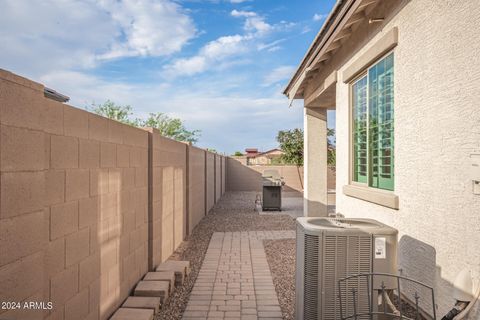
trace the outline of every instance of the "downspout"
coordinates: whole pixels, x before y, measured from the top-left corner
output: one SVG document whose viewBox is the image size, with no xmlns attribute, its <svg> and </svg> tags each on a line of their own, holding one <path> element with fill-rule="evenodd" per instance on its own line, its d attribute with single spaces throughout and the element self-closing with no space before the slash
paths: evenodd
<svg viewBox="0 0 480 320">
<path fill-rule="evenodd" d="M 454 291 L 453 295 L 456 300 L 454 307 L 441 319 L 444 320 L 460 320 L 465 318 L 469 313 L 477 301 L 480 297 L 480 281 L 477 281 L 476 287 L 477 287 L 475 291 L 473 290 L 474 284 L 472 279 L 470 270 L 464 269 L 458 275 L 454 282 Z"/>
</svg>

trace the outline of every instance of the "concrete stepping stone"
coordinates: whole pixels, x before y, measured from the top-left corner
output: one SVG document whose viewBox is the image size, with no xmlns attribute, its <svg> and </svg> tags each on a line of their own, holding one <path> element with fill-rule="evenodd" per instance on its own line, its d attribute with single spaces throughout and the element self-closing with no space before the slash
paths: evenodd
<svg viewBox="0 0 480 320">
<path fill-rule="evenodd" d="M 157 297 L 145 297 L 135 296 L 131 296 L 127 298 L 127 300 L 123 303 L 122 307 L 125 308 L 147 309 L 153 309 L 155 314 L 159 311 L 161 302 L 161 298 Z"/>
<path fill-rule="evenodd" d="M 174 271 L 175 273 L 175 286 L 181 286 L 190 272 L 190 265 L 189 261 L 183 261 L 167 260 L 159 265 L 156 269 L 157 273 L 159 271 Z"/>
<path fill-rule="evenodd" d="M 140 281 L 135 288 L 134 292 L 134 296 L 149 297 L 160 297 L 162 305 L 169 296 L 169 282 L 165 281 Z"/>
<path fill-rule="evenodd" d="M 154 315 L 154 311 L 150 309 L 123 308 L 123 307 L 118 309 L 110 319 L 111 320 L 153 320 Z"/>
<path fill-rule="evenodd" d="M 143 280 L 146 281 L 165 281 L 169 282 L 169 293 L 173 293 L 172 292 L 175 286 L 175 275 L 174 271 L 160 271 L 158 272 L 148 272 L 145 276 Z"/>
</svg>

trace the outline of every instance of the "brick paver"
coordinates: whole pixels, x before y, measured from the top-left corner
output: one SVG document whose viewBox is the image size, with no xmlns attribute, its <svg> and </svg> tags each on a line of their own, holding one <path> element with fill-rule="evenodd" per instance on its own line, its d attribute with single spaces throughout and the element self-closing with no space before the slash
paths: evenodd
<svg viewBox="0 0 480 320">
<path fill-rule="evenodd" d="M 183 315 L 183 319 L 239 319 L 243 320 L 252 319 L 282 319 L 282 315 L 263 245 L 263 239 L 283 239 L 295 237 L 295 231 L 289 230 L 287 231 L 254 231 L 232 232 L 217 232 L 213 234 L 202 266 L 191 293 L 187 307 Z"/>
</svg>

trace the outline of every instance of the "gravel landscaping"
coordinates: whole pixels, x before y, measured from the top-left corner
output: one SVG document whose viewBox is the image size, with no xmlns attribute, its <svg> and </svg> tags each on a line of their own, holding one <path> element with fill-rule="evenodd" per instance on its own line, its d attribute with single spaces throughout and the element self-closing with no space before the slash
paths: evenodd
<svg viewBox="0 0 480 320">
<path fill-rule="evenodd" d="M 273 280 L 284 319 L 294 319 L 295 293 L 295 250 L 296 244 L 295 239 L 284 239 L 280 240 L 265 240 L 264 245 L 268 263 L 271 271 Z"/>
<path fill-rule="evenodd" d="M 294 220 L 289 216 L 280 214 L 276 215 L 260 215 L 254 211 L 256 192 L 228 192 L 219 201 L 206 217 L 204 217 L 191 234 L 180 246 L 170 258 L 173 260 L 188 260 L 191 264 L 191 271 L 190 275 L 183 286 L 176 289 L 170 298 L 156 317 L 157 320 L 164 319 L 168 320 L 181 319 L 187 304 L 189 296 L 203 261 L 204 256 L 209 244 L 211 236 L 215 232 L 251 231 L 270 230 L 294 230 L 295 226 Z"/>
</svg>

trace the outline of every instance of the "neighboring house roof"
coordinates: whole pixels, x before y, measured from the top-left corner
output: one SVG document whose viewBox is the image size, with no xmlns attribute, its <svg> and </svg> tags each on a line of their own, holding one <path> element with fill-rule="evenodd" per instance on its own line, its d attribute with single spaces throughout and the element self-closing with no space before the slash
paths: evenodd
<svg viewBox="0 0 480 320">
<path fill-rule="evenodd" d="M 246 148 L 245 150 L 247 158 L 251 158 L 256 156 L 259 153 L 257 148 Z"/>
<path fill-rule="evenodd" d="M 283 154 L 284 153 L 281 149 L 277 148 L 275 148 L 264 152 L 262 152 L 256 155 L 258 158 L 258 156 L 267 155 L 274 152 L 279 152 Z"/>
<path fill-rule="evenodd" d="M 306 53 L 299 66 L 290 80 L 283 93 L 288 96 L 290 100 L 303 98 L 303 91 L 307 83 L 321 68 L 322 63 L 328 62 L 334 55 L 335 51 L 341 47 L 347 38 L 349 38 L 358 24 L 360 22 L 367 18 L 368 13 L 381 0 L 338 0 L 331 12 Z"/>
</svg>

